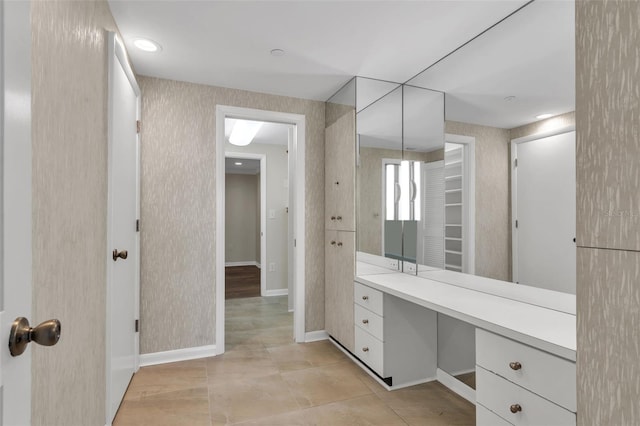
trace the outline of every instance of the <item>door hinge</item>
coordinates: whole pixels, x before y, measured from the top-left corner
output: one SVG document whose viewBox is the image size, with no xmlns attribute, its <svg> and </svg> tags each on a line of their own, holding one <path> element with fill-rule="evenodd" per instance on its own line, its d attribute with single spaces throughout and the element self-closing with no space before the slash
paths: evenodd
<svg viewBox="0 0 640 426">
<path fill-rule="evenodd" d="M 139 319 L 136 319 L 135 322 L 135 332 L 139 332 Z"/>
<path fill-rule="evenodd" d="M 294 247 L 296 247 L 296 239 L 294 239 Z"/>
<path fill-rule="evenodd" d="M 136 120 L 136 130 L 138 134 L 140 133 L 141 129 L 141 122 L 140 120 Z"/>
<path fill-rule="evenodd" d="M 518 228 L 518 220 L 515 220 L 515 228 Z"/>
<path fill-rule="evenodd" d="M 518 165 L 518 161 L 517 157 L 514 161 L 514 167 L 517 167 Z"/>
<path fill-rule="evenodd" d="M 136 232 L 139 232 L 140 230 L 140 221 L 138 218 L 136 221 Z"/>
</svg>

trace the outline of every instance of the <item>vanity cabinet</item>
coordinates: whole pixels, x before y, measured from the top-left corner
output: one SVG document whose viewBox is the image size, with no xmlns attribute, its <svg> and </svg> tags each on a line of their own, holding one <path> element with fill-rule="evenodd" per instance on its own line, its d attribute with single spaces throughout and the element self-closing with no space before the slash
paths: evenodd
<svg viewBox="0 0 640 426">
<path fill-rule="evenodd" d="M 415 304 L 387 294 L 355 281 L 354 286 L 353 300 L 355 347 L 354 355 L 390 386 L 397 387 L 406 386 L 432 380 L 436 377 L 437 361 L 437 314 L 433 311 L 426 309 Z"/>
<path fill-rule="evenodd" d="M 512 425 L 549 425 L 560 426 L 576 424 L 576 368 L 574 362 L 489 332 L 477 328 L 476 333 L 476 396 L 477 404 L 481 411 L 477 415 L 477 426 L 492 426 L 496 424 L 489 412 Z"/>
<path fill-rule="evenodd" d="M 325 129 L 325 229 L 334 230 L 355 231 L 355 131 L 355 112 L 351 111 L 345 114 L 334 123 Z"/>
<path fill-rule="evenodd" d="M 325 230 L 325 329 L 329 335 L 350 351 L 354 351 L 353 308 L 353 282 L 355 271 L 355 232 L 345 231 Z"/>
</svg>

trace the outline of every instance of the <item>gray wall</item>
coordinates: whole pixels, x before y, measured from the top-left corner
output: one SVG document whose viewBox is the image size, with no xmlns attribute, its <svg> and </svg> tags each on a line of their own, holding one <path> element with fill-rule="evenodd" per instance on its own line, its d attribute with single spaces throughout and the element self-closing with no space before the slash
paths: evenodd
<svg viewBox="0 0 640 426">
<path fill-rule="evenodd" d="M 577 227 L 578 258 L 577 275 L 577 337 L 578 425 L 640 425 L 640 362 L 640 164 L 640 72 L 639 59 L 640 33 L 637 28 L 640 17 L 640 2 L 612 0 L 608 1 L 576 1 L 576 21 Z"/>
<path fill-rule="evenodd" d="M 306 275 L 306 331 L 324 330 L 324 103 L 312 101 L 140 76 L 143 103 L 142 107 L 141 250 L 141 354 L 215 344 L 215 165 L 215 109 L 218 104 L 300 114 L 306 115 L 306 203 L 305 207 L 306 225 Z M 169 246 L 175 255 L 167 258 L 166 251 Z"/>
<path fill-rule="evenodd" d="M 105 417 L 106 246 L 107 178 L 107 34 L 105 29 L 115 30 L 115 25 L 106 1 L 99 0 L 86 2 L 68 1 L 35 1 L 31 2 L 32 36 L 32 111 L 33 185 L 33 312 L 31 320 L 35 323 L 50 318 L 59 318 L 62 324 L 62 336 L 56 347 L 48 348 L 32 345 L 32 425 L 104 425 Z"/>
<path fill-rule="evenodd" d="M 260 203 L 259 194 L 259 175 L 241 174 L 225 174 L 225 259 L 226 263 L 241 262 L 260 262 L 258 249 L 260 240 L 255 237 L 259 234 Z"/>
</svg>

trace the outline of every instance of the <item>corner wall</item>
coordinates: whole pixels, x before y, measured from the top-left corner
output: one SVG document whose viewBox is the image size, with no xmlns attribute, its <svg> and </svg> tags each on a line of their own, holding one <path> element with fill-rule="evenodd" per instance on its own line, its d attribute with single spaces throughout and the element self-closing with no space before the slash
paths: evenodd
<svg viewBox="0 0 640 426">
<path fill-rule="evenodd" d="M 105 424 L 106 291 L 107 132 L 107 30 L 115 30 L 115 25 L 106 0 L 91 1 L 31 1 L 32 42 L 33 252 L 33 324 L 51 318 L 58 318 L 62 325 L 62 337 L 56 346 L 48 348 L 32 345 L 32 425 L 101 425 Z"/>
<path fill-rule="evenodd" d="M 139 82 L 142 90 L 141 183 L 141 354 L 215 344 L 215 113 L 216 105 L 235 106 L 306 115 L 306 263 L 306 331 L 324 330 L 324 102 L 319 102 L 147 77 L 140 77 Z"/>
</svg>

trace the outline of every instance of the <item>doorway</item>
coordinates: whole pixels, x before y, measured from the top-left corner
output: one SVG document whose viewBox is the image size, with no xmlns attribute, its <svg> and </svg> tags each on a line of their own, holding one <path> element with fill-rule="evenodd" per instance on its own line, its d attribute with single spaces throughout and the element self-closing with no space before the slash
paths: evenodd
<svg viewBox="0 0 640 426">
<path fill-rule="evenodd" d="M 226 152 L 225 157 L 225 272 L 225 299 L 267 296 L 267 256 L 266 243 L 267 239 L 266 212 L 267 188 L 267 156 L 263 154 Z"/>
<path fill-rule="evenodd" d="M 226 212 L 225 203 L 226 199 L 225 152 L 231 150 L 226 148 L 227 132 L 226 119 L 232 119 L 284 124 L 290 126 L 287 149 L 288 153 L 287 159 L 288 178 L 282 181 L 279 191 L 288 194 L 286 208 L 279 212 L 267 207 L 267 218 L 284 214 L 288 216 L 286 229 L 292 229 L 286 240 L 287 259 L 291 259 L 284 274 L 286 283 L 291 282 L 291 292 L 286 288 L 282 288 L 282 294 L 288 293 L 293 305 L 293 333 L 292 340 L 302 343 L 305 339 L 304 321 L 305 317 L 304 305 L 305 297 L 304 285 L 305 221 L 304 215 L 305 191 L 304 159 L 305 155 L 305 117 L 300 115 L 218 105 L 216 112 L 216 209 L 218 213 L 216 219 L 216 339 L 216 354 L 225 353 L 225 305 L 226 225 Z M 271 269 L 270 261 L 264 266 L 261 260 L 261 269 Z M 264 293 L 270 292 L 267 287 Z"/>
</svg>

